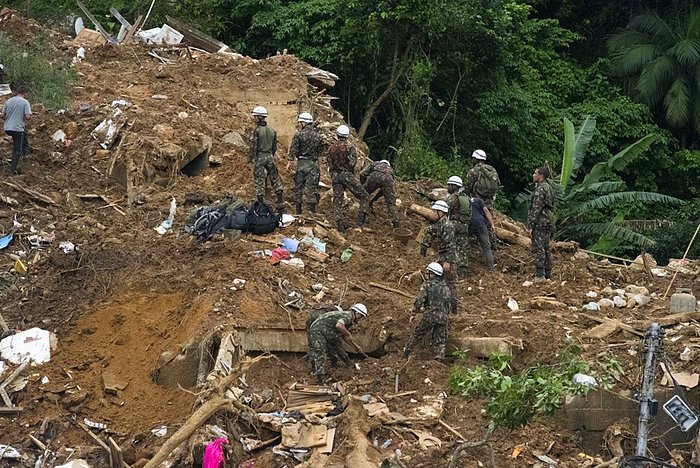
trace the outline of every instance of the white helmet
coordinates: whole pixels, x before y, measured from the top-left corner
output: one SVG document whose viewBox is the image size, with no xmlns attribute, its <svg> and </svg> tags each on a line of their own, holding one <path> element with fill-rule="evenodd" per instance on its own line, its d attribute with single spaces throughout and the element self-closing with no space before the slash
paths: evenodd
<svg viewBox="0 0 700 468">
<path fill-rule="evenodd" d="M 430 209 L 432 209 L 436 211 L 441 211 L 445 213 L 449 213 L 449 208 L 448 204 L 444 201 L 443 200 L 439 200 L 435 202 L 434 202 Z"/>
<path fill-rule="evenodd" d="M 348 126 L 344 125 L 340 125 L 337 129 L 337 135 L 341 137 L 346 137 L 350 135 L 350 130 Z"/>
<path fill-rule="evenodd" d="M 262 106 L 257 106 L 253 109 L 252 114 L 254 116 L 261 116 L 266 117 L 268 116 L 268 112 L 266 108 Z"/>
<path fill-rule="evenodd" d="M 449 185 L 455 185 L 459 187 L 463 187 L 463 180 L 458 176 L 451 176 L 447 181 L 448 186 Z"/>
<path fill-rule="evenodd" d="M 435 274 L 439 276 L 443 276 L 443 268 L 440 263 L 435 262 L 431 262 L 426 268 L 427 271 Z"/>
<path fill-rule="evenodd" d="M 486 152 L 480 149 L 476 149 L 472 154 L 472 158 L 480 160 L 486 160 L 487 158 Z"/>
<path fill-rule="evenodd" d="M 307 112 L 302 112 L 304 113 L 299 114 L 297 121 L 299 122 L 308 123 L 313 123 L 313 118 L 311 114 Z"/>
<path fill-rule="evenodd" d="M 352 306 L 351 306 L 350 310 L 355 312 L 364 317 L 365 317 L 369 314 L 365 305 L 361 303 L 357 303 Z"/>
<path fill-rule="evenodd" d="M 380 160 L 379 163 L 382 163 L 387 165 L 390 166 L 390 161 L 383 159 L 384 160 Z"/>
</svg>

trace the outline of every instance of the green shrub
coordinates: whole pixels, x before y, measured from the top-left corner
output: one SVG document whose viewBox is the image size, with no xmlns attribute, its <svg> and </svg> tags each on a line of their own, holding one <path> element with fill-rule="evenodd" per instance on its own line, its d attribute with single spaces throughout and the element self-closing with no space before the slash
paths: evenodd
<svg viewBox="0 0 700 468">
<path fill-rule="evenodd" d="M 597 369 L 593 369 L 580 357 L 580 349 L 572 344 L 560 354 L 557 363 L 552 365 L 537 364 L 513 375 L 509 356 L 495 354 L 490 357 L 488 366 L 481 365 L 471 368 L 455 365 L 451 370 L 448 385 L 452 391 L 466 397 L 475 396 L 486 397 L 485 415 L 490 419 L 490 430 L 500 427 L 512 428 L 524 426 L 537 414 L 551 414 L 562 406 L 564 398 L 569 395 L 586 394 L 591 388 L 573 382 L 574 373 L 594 374 L 601 388 L 610 388 L 619 381 L 623 373 L 622 365 L 612 356 L 607 356 L 602 359 Z"/>
<path fill-rule="evenodd" d="M 6 37 L 0 35 L 0 57 L 5 67 L 6 78 L 14 89 L 21 84 L 29 87 L 29 93 L 33 100 L 41 102 L 48 109 L 58 109 L 67 106 L 70 101 L 69 91 L 71 83 L 75 80 L 75 72 L 67 59 L 52 57 L 46 36 L 37 36 L 30 44 L 19 44 L 14 42 Z"/>
</svg>

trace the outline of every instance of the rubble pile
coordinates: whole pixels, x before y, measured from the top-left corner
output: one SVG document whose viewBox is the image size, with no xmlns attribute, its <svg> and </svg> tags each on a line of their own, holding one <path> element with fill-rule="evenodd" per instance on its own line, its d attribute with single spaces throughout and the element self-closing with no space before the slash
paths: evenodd
<svg viewBox="0 0 700 468">
<path fill-rule="evenodd" d="M 564 419 L 538 419 L 522 429 L 495 432 L 483 440 L 489 421 L 481 414 L 482 402 L 447 392 L 448 364 L 432 360 L 427 352 L 417 352 L 407 364 L 399 356 L 412 327 L 407 320 L 425 265 L 416 240 L 426 222 L 411 206 L 427 206 L 429 194 L 443 182 L 397 183 L 402 226 L 411 236 L 391 236 L 384 205 L 377 203 L 365 229 L 351 229 L 343 235 L 332 227 L 329 173 L 322 169 L 322 196 L 317 217 L 286 217 L 286 225 L 267 235 L 227 231 L 201 243 L 184 231 L 189 214 L 198 207 L 218 203 L 227 194 L 249 203 L 253 197 L 252 168 L 247 162 L 247 136 L 252 126 L 250 112 L 255 105 L 265 105 L 280 138 L 279 157 L 286 157 L 299 111 L 311 111 L 328 139 L 343 118 L 323 91 L 337 78 L 285 54 L 258 60 L 223 51 L 178 44 L 85 44 L 84 57 L 74 64 L 80 80 L 73 86 L 71 107 L 57 111 L 39 110 L 30 125 L 31 154 L 23 163 L 23 176 L 0 179 L 0 289 L 3 336 L 0 346 L 0 465 L 37 466 L 197 466 L 226 457 L 230 467 L 294 466 L 448 466 L 457 452 L 466 466 L 550 466 L 593 466 L 612 455 L 604 449 L 583 449 Z M 584 358 L 594 361 L 610 353 L 624 364 L 625 375 L 618 390 L 633 389 L 641 374 L 638 354 L 647 325 L 655 320 L 665 327 L 672 374 L 692 387 L 697 384 L 698 311 L 668 312 L 670 276 L 590 258 L 568 242 L 555 247 L 554 280 L 533 285 L 529 239 L 521 227 L 498 214 L 499 237 L 511 239 L 497 251 L 495 274 L 487 273 L 477 244 L 470 251 L 470 276 L 460 281 L 459 314 L 451 318 L 449 350 L 463 352 L 465 365 L 477 364 L 494 352 L 512 355 L 517 368 L 548 361 L 573 341 L 580 344 Z M 365 303 L 371 313 L 352 333 L 370 356 L 353 355 L 354 367 L 334 369 L 331 386 L 311 386 L 306 351 L 305 323 L 310 306 L 318 302 Z M 686 261 L 674 285 L 697 290 L 697 265 Z M 56 54 L 71 59 L 82 44 L 52 35 Z M 287 202 L 291 200 L 292 174 L 281 169 Z M 9 141 L 1 140 L 0 152 L 8 155 Z M 174 31 L 183 33 L 185 27 L 169 20 Z"/>
</svg>

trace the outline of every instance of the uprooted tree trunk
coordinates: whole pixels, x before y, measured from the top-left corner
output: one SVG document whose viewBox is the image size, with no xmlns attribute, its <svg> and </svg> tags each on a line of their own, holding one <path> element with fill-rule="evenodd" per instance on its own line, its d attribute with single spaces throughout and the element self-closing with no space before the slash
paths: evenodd
<svg viewBox="0 0 700 468">
<path fill-rule="evenodd" d="M 253 365 L 272 356 L 259 356 L 253 359 L 248 358 L 239 363 L 228 375 L 215 384 L 208 400 L 197 409 L 187 420 L 178 431 L 173 434 L 162 446 L 153 458 L 143 468 L 158 468 L 176 448 L 189 439 L 191 435 L 219 410 L 236 411 L 246 411 L 251 417 L 255 418 L 255 411 L 235 398 L 227 396 L 226 393 L 239 376 L 244 373 Z"/>
</svg>

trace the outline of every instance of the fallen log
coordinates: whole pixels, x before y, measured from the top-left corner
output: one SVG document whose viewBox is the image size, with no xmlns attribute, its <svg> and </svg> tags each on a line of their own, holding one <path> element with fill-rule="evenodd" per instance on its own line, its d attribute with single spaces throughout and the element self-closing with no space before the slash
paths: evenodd
<svg viewBox="0 0 700 468">
<path fill-rule="evenodd" d="M 435 212 L 430 208 L 415 204 L 411 204 L 409 207 L 409 211 L 422 216 L 426 219 L 430 221 L 435 221 Z"/>
<path fill-rule="evenodd" d="M 170 454 L 185 441 L 210 417 L 218 411 L 224 409 L 231 411 L 236 409 L 244 411 L 250 416 L 255 418 L 256 412 L 235 398 L 231 398 L 225 395 L 230 386 L 255 363 L 271 358 L 273 356 L 258 356 L 258 357 L 241 361 L 236 368 L 232 370 L 230 374 L 220 380 L 214 388 L 215 396 L 207 401 L 195 411 L 181 427 L 162 445 L 160 449 L 143 468 L 155 468 L 160 467 Z"/>
</svg>

